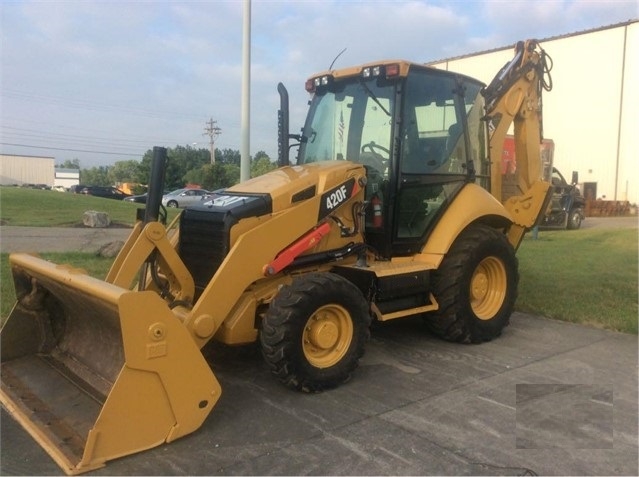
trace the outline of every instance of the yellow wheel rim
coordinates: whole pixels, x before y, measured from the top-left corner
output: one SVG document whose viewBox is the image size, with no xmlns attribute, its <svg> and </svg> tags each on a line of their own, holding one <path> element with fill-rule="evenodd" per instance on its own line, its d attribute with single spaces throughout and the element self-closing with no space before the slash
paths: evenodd
<svg viewBox="0 0 639 477">
<path fill-rule="evenodd" d="M 336 364 L 342 359 L 348 350 L 353 337 L 353 325 L 350 315 L 344 307 L 334 304 L 321 306 L 308 320 L 303 331 L 302 344 L 304 355 L 310 364 L 319 368 L 327 368 Z"/>
<path fill-rule="evenodd" d="M 502 261 L 495 257 L 487 257 L 479 263 L 471 279 L 470 286 L 470 297 L 471 307 L 475 315 L 482 320 L 490 320 L 498 313 L 505 299 L 507 287 L 507 276 L 506 269 Z"/>
</svg>

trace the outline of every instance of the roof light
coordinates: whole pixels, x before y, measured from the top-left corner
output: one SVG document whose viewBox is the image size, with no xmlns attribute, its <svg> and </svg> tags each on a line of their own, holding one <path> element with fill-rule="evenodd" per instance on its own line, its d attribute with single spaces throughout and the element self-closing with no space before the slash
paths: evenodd
<svg viewBox="0 0 639 477">
<path fill-rule="evenodd" d="M 308 79 L 305 83 L 305 88 L 307 92 L 312 93 L 315 91 L 314 79 Z"/>
<path fill-rule="evenodd" d="M 379 66 L 375 66 L 374 68 L 373 66 L 372 75 L 374 76 L 378 76 L 380 75 L 381 67 Z"/>
<path fill-rule="evenodd" d="M 367 67 L 362 70 L 362 76 L 365 78 L 369 78 L 371 75 L 371 68 Z"/>
<path fill-rule="evenodd" d="M 386 77 L 398 76 L 400 71 L 399 64 L 391 64 L 386 66 Z"/>
<path fill-rule="evenodd" d="M 305 86 L 306 91 L 310 93 L 314 93 L 317 89 L 329 87 L 333 83 L 333 78 L 330 74 L 309 79 L 306 81 Z"/>
</svg>

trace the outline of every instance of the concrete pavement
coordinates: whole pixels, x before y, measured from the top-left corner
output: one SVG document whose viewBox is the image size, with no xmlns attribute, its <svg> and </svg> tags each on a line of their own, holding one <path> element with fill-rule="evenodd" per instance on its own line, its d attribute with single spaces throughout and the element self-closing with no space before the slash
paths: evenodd
<svg viewBox="0 0 639 477">
<path fill-rule="evenodd" d="M 113 461 L 92 475 L 535 475 L 637 475 L 637 337 L 516 313 L 501 338 L 481 345 L 460 345 L 443 342 L 426 334 L 419 319 L 400 320 L 375 327 L 366 354 L 351 381 L 335 390 L 311 395 L 286 390 L 269 375 L 256 346 L 231 348 L 213 344 L 204 351 L 223 388 L 223 396 L 200 430 L 168 445 Z M 3 410 L 1 426 L 1 475 L 59 475 L 59 468 Z"/>
<path fill-rule="evenodd" d="M 34 227 L 0 226 L 0 251 L 4 253 L 23 252 L 68 252 L 72 251 L 83 252 L 96 252 L 103 245 L 118 240 L 125 241 L 132 229 L 128 228 L 110 228 L 66 227 Z"/>
<path fill-rule="evenodd" d="M 588 217 L 582 222 L 581 227 L 584 228 L 637 228 L 639 223 L 639 216 L 635 215 L 634 216 L 616 217 Z"/>
</svg>

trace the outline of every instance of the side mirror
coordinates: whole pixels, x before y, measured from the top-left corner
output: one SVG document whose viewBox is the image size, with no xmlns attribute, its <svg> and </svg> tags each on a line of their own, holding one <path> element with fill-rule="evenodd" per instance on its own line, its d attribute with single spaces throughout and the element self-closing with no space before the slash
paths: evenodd
<svg viewBox="0 0 639 477">
<path fill-rule="evenodd" d="M 578 171 L 573 171 L 572 174 L 572 184 L 577 184 L 579 182 L 578 179 Z"/>
</svg>

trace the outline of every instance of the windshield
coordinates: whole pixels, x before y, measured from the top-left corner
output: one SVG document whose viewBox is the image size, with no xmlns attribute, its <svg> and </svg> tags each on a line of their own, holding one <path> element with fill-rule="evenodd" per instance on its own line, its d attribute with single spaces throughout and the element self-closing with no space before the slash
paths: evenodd
<svg viewBox="0 0 639 477">
<path fill-rule="evenodd" d="M 333 85 L 330 90 L 315 94 L 313 98 L 303 133 L 305 141 L 300 149 L 299 164 L 331 160 L 348 160 L 365 163 L 373 161 L 377 164 L 370 164 L 381 173 L 386 168 L 389 156 L 395 89 L 394 84 L 384 79 L 363 80 L 359 77 L 345 82 L 340 82 Z"/>
</svg>

